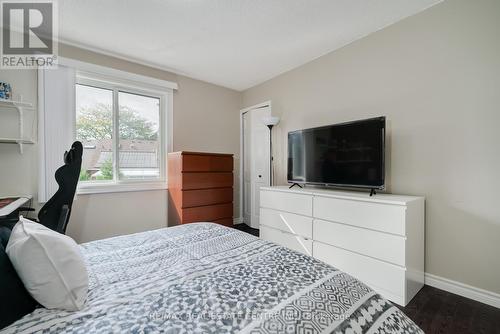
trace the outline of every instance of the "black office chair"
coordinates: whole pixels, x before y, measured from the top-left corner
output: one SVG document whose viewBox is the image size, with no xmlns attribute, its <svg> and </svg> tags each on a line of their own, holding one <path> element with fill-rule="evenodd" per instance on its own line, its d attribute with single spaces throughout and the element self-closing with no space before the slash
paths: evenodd
<svg viewBox="0 0 500 334">
<path fill-rule="evenodd" d="M 75 140 L 70 150 L 64 153 L 64 165 L 55 171 L 55 179 L 59 186 L 57 191 L 45 204 L 40 210 L 38 216 L 38 221 L 45 226 L 60 233 L 65 234 L 67 225 L 70 217 L 72 204 L 74 198 L 79 177 L 82 163 L 83 146 L 81 142 Z"/>
</svg>

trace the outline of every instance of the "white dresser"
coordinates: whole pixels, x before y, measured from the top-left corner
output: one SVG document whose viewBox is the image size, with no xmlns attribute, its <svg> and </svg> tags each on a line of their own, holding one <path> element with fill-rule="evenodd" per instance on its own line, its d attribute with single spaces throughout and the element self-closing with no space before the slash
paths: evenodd
<svg viewBox="0 0 500 334">
<path fill-rule="evenodd" d="M 314 188 L 300 189 L 291 189 L 284 187 L 262 187 L 260 195 L 260 233 L 262 238 L 312 256 L 354 276 L 367 284 L 386 298 L 398 304 L 405 306 L 424 285 L 424 197 L 378 194 L 370 198 L 369 193 L 318 189 Z"/>
</svg>

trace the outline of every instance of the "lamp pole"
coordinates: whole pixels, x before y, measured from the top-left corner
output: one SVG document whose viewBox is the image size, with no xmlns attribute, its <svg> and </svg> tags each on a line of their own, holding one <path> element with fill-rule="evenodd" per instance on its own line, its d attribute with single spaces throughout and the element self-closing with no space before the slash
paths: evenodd
<svg viewBox="0 0 500 334">
<path fill-rule="evenodd" d="M 280 119 L 279 117 L 273 116 L 267 116 L 269 117 L 264 117 L 262 121 L 269 128 L 270 134 L 270 182 L 270 186 L 273 186 L 273 162 L 272 141 L 272 131 L 273 127 L 279 123 Z"/>
<path fill-rule="evenodd" d="M 272 124 L 268 124 L 267 127 L 269 128 L 270 132 L 270 186 L 273 186 L 273 160 L 272 143 L 272 129 L 274 125 Z"/>
</svg>

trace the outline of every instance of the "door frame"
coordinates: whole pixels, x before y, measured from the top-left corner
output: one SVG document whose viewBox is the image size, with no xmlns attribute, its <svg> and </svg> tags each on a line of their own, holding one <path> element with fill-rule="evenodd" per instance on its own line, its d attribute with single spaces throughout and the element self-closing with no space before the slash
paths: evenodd
<svg viewBox="0 0 500 334">
<path fill-rule="evenodd" d="M 239 203 L 240 201 L 239 209 L 239 213 L 238 224 L 244 223 L 244 210 L 243 212 L 244 205 L 243 201 L 244 191 L 243 193 L 244 187 L 244 156 L 245 158 L 244 152 L 244 148 L 243 116 L 246 113 L 256 109 L 262 108 L 269 107 L 272 116 L 272 101 L 270 100 L 248 107 L 244 108 L 240 110 L 240 145 L 239 182 Z"/>
</svg>

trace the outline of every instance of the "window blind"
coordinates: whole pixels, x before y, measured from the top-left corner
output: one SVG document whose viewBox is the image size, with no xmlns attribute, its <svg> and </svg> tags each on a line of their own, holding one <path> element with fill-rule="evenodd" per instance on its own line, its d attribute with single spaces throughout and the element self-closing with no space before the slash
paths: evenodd
<svg viewBox="0 0 500 334">
<path fill-rule="evenodd" d="M 38 101 L 39 111 L 38 115 L 39 167 L 39 191 L 38 198 L 40 203 L 44 203 L 57 191 L 58 187 L 54 177 L 55 171 L 64 163 L 63 158 L 64 152 L 69 149 L 75 137 L 75 70 L 71 68 L 59 65 L 57 69 L 40 69 L 38 72 Z"/>
</svg>

